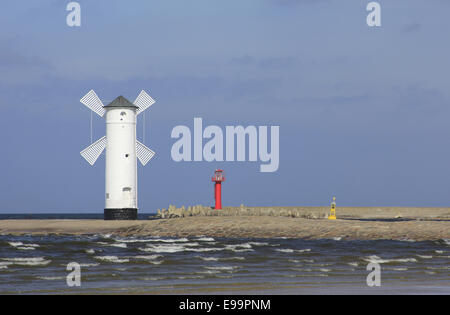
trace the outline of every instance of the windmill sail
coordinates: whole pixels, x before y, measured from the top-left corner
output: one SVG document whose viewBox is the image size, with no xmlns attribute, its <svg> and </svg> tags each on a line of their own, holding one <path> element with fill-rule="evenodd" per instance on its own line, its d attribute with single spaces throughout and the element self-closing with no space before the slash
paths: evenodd
<svg viewBox="0 0 450 315">
<path fill-rule="evenodd" d="M 93 90 L 91 90 L 79 101 L 101 117 L 105 114 L 105 111 L 103 103 Z"/>
<path fill-rule="evenodd" d="M 136 140 L 136 149 L 137 157 L 143 166 L 145 166 L 155 154 L 155 152 L 150 149 L 143 144 Z"/>
<path fill-rule="evenodd" d="M 155 103 L 155 100 L 150 96 L 143 90 L 142 90 L 134 102 L 134 105 L 138 106 L 137 114 L 138 114 L 144 111 L 148 108 Z"/>
<path fill-rule="evenodd" d="M 106 136 L 104 136 L 92 144 L 82 151 L 80 153 L 81 155 L 89 164 L 94 165 L 94 164 L 98 158 L 105 148 L 106 146 Z"/>
</svg>

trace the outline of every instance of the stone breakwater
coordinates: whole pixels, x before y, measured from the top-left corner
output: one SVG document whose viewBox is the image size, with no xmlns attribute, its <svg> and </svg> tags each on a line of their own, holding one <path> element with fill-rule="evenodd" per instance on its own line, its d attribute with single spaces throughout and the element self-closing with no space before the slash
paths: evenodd
<svg viewBox="0 0 450 315">
<path fill-rule="evenodd" d="M 220 210 L 216 210 L 210 207 L 207 207 L 200 205 L 178 208 L 171 204 L 168 209 L 158 209 L 157 212 L 156 218 L 166 219 L 175 218 L 181 218 L 195 216 L 236 216 L 240 217 L 245 216 L 266 216 L 289 217 L 298 218 L 315 219 L 326 218 L 329 210 L 324 207 L 319 207 L 311 209 L 309 208 L 300 208 L 290 207 L 284 208 L 276 207 L 246 207 L 242 205 L 239 207 L 226 207 Z"/>
<path fill-rule="evenodd" d="M 186 208 L 183 206 L 179 208 L 171 204 L 167 209 L 161 209 L 157 210 L 156 218 L 165 219 L 204 216 L 219 216 L 228 217 L 233 216 L 237 217 L 254 216 L 285 217 L 311 219 L 326 219 L 330 211 L 329 207 L 250 207 L 242 205 L 239 207 L 225 207 L 220 210 L 216 210 L 211 207 L 201 206 L 203 205 L 190 206 Z M 450 220 L 450 208 L 425 208 L 403 207 L 340 207 L 338 206 L 336 210 L 338 218 L 345 219 L 401 219 L 424 220 Z"/>
</svg>

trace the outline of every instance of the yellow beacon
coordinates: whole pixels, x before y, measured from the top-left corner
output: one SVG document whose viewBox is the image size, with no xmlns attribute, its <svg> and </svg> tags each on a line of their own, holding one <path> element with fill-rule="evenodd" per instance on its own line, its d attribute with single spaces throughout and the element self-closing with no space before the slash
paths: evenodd
<svg viewBox="0 0 450 315">
<path fill-rule="evenodd" d="M 329 220 L 335 220 L 337 219 L 336 214 L 336 201 L 335 203 L 336 198 L 334 196 L 333 198 L 333 202 L 332 200 L 330 211 L 330 215 L 328 217 Z"/>
</svg>

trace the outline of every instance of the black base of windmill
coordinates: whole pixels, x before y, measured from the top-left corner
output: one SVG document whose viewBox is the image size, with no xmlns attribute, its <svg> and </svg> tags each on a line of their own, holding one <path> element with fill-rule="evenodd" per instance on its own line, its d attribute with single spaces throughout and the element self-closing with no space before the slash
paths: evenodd
<svg viewBox="0 0 450 315">
<path fill-rule="evenodd" d="M 122 208 L 120 209 L 104 209 L 104 220 L 136 220 L 138 219 L 137 210 L 136 208 Z"/>
</svg>

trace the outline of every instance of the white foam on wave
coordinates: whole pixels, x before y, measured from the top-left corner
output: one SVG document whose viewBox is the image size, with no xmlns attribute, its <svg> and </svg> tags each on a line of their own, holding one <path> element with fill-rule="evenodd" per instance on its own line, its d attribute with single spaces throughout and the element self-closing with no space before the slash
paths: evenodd
<svg viewBox="0 0 450 315">
<path fill-rule="evenodd" d="M 445 252 L 441 250 L 436 250 L 434 251 L 438 254 L 442 254 Z"/>
<path fill-rule="evenodd" d="M 231 257 L 220 259 L 221 260 L 225 261 L 234 260 L 245 260 L 245 257 L 237 256 L 233 256 L 235 257 Z"/>
<path fill-rule="evenodd" d="M 234 252 L 242 252 L 255 251 L 252 249 L 252 245 L 248 243 L 244 243 L 240 244 L 229 244 L 225 245 L 225 249 L 228 250 L 230 250 Z"/>
<path fill-rule="evenodd" d="M 46 261 L 44 257 L 30 257 L 26 258 L 20 257 L 22 258 L 3 258 L 1 259 L 7 262 L 10 262 L 15 265 L 28 266 L 44 266 L 48 265 L 51 261 L 52 260 L 47 260 Z"/>
<path fill-rule="evenodd" d="M 310 249 L 305 249 L 297 250 L 285 248 L 286 249 L 274 249 L 277 251 L 287 253 L 291 253 L 296 252 L 300 253 L 309 252 L 312 250 Z"/>
<path fill-rule="evenodd" d="M 397 271 L 406 271 L 409 269 L 405 267 L 399 267 L 397 268 L 392 268 L 392 270 Z"/>
<path fill-rule="evenodd" d="M 149 247 L 141 248 L 139 248 L 139 250 L 147 252 L 164 253 L 174 253 L 184 251 L 187 249 L 182 245 L 179 245 L 171 244 L 169 245 L 149 245 Z"/>
<path fill-rule="evenodd" d="M 95 267 L 101 265 L 97 263 L 82 263 L 81 262 L 80 267 L 87 267 L 85 268 L 91 267 Z"/>
<path fill-rule="evenodd" d="M 358 267 L 359 264 L 356 262 L 351 262 L 347 264 L 354 267 Z"/>
<path fill-rule="evenodd" d="M 207 266 L 203 268 L 206 268 L 204 269 L 212 270 L 227 271 L 231 271 L 239 267 L 231 266 Z"/>
<path fill-rule="evenodd" d="M 125 243 L 114 243 L 112 244 L 109 245 L 113 247 L 123 248 L 127 248 L 127 244 Z"/>
<path fill-rule="evenodd" d="M 129 239 L 117 238 L 116 241 L 122 243 L 143 243 L 156 242 L 169 243 L 173 243 L 182 242 L 182 243 L 190 241 L 187 238 L 171 239 L 154 238 L 140 239 Z"/>
<path fill-rule="evenodd" d="M 220 248 L 195 248 L 196 245 L 191 244 L 187 246 L 184 246 L 187 244 L 175 244 L 155 245 L 150 244 L 146 247 L 137 248 L 141 251 L 147 252 L 164 253 L 173 253 L 185 251 L 202 252 L 216 251 L 223 250 L 225 249 Z"/>
<path fill-rule="evenodd" d="M 215 241 L 215 239 L 211 237 L 199 237 L 195 239 L 196 241 L 211 242 Z"/>
<path fill-rule="evenodd" d="M 223 248 L 190 248 L 186 250 L 190 251 L 199 252 L 204 252 L 219 251 L 226 250 Z M 238 251 L 240 250 L 235 250 Z M 248 251 L 247 249 L 246 251 Z"/>
<path fill-rule="evenodd" d="M 113 243 L 101 242 L 97 242 L 97 244 L 104 246 L 116 247 L 121 248 L 127 248 L 127 244 L 123 243 Z"/>
<path fill-rule="evenodd" d="M 413 258 L 409 258 L 393 259 L 383 259 L 375 255 L 373 255 L 362 259 L 364 260 L 371 263 L 376 263 L 381 264 L 385 263 L 398 262 L 408 263 L 409 262 L 417 262 L 417 259 Z"/>
<path fill-rule="evenodd" d="M 444 243 L 449 246 L 450 246 L 450 239 L 443 239 Z"/>
<path fill-rule="evenodd" d="M 20 250 L 35 250 L 33 249 L 37 248 L 41 246 L 37 244 L 25 244 L 21 242 L 9 242 L 9 245 L 16 248 Z"/>
<path fill-rule="evenodd" d="M 200 271 L 194 272 L 197 274 L 217 274 L 221 272 L 222 271 L 216 270 L 208 270 L 204 271 Z"/>
<path fill-rule="evenodd" d="M 205 261 L 218 261 L 219 259 L 220 258 L 212 257 L 207 257 L 197 256 L 195 257 Z"/>
<path fill-rule="evenodd" d="M 95 256 L 94 258 L 98 260 L 115 263 L 128 263 L 129 261 L 129 259 L 120 259 L 116 256 Z"/>
<path fill-rule="evenodd" d="M 426 269 L 435 270 L 449 270 L 450 268 L 450 266 L 443 266 L 441 267 L 426 267 Z"/>
<path fill-rule="evenodd" d="M 24 244 L 21 242 L 9 242 L 9 245 L 13 247 L 16 247 L 21 246 Z"/>
<path fill-rule="evenodd" d="M 274 249 L 279 252 L 289 253 L 293 253 L 295 251 L 292 249 Z"/>
<path fill-rule="evenodd" d="M 149 261 L 151 264 L 158 265 L 164 262 L 165 261 Z"/>
<path fill-rule="evenodd" d="M 131 256 L 130 258 L 134 259 L 145 260 L 153 260 L 164 256 L 160 255 L 139 255 L 137 256 Z"/>
<path fill-rule="evenodd" d="M 157 239 L 150 239 L 149 241 L 153 242 L 157 242 L 172 243 L 182 242 L 182 243 L 190 241 L 186 238 L 172 239 L 163 239 L 159 238 Z"/>
<path fill-rule="evenodd" d="M 33 247 L 15 247 L 19 250 L 35 250 L 35 248 Z"/>
<path fill-rule="evenodd" d="M 61 280 L 65 278 L 61 276 L 52 276 L 54 277 L 46 276 L 39 276 L 36 278 L 44 280 Z"/>
<path fill-rule="evenodd" d="M 95 250 L 93 249 L 88 249 L 84 251 L 87 253 L 90 254 L 95 254 Z"/>
<path fill-rule="evenodd" d="M 250 244 L 252 246 L 270 246 L 270 244 L 266 242 L 251 242 L 247 243 Z"/>
<path fill-rule="evenodd" d="M 425 259 L 431 259 L 434 257 L 430 255 L 416 255 L 420 258 Z"/>
</svg>

